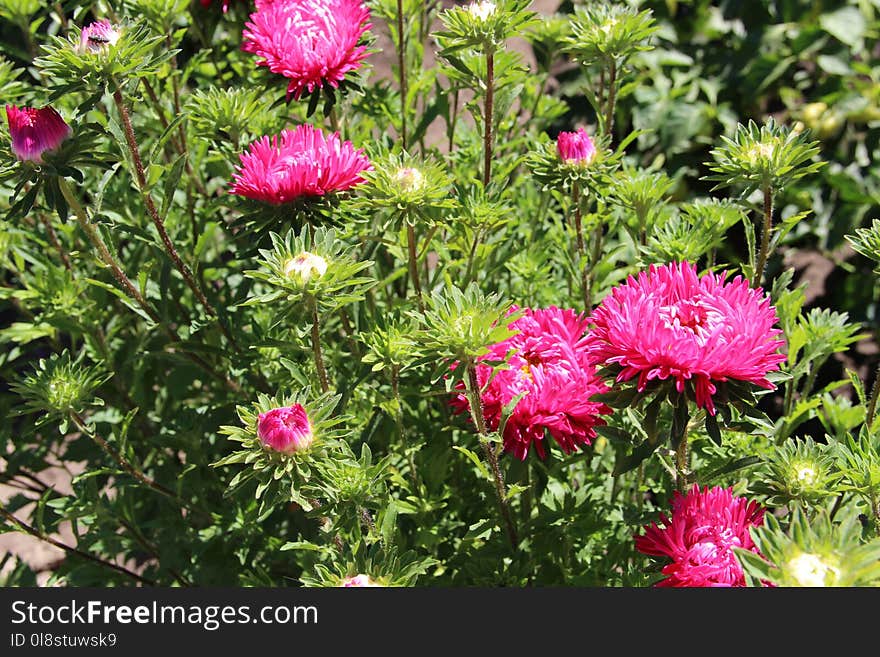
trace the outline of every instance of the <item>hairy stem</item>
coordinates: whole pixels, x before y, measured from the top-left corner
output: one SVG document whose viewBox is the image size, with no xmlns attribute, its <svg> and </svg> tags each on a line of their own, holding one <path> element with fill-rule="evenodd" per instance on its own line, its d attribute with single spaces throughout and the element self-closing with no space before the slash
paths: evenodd
<svg viewBox="0 0 880 657">
<path fill-rule="evenodd" d="M 498 501 L 502 517 L 511 545 L 515 551 L 518 545 L 517 532 L 506 497 L 503 476 L 499 467 L 498 456 L 492 444 L 486 439 L 487 433 L 482 407 L 480 391 L 475 364 L 469 361 L 466 367 L 466 388 L 471 414 L 480 437 L 480 443 L 491 469 Z"/>
<path fill-rule="evenodd" d="M 686 429 L 681 437 L 675 452 L 676 458 L 676 486 L 680 492 L 685 493 L 688 485 L 688 448 L 687 431 Z"/>
<path fill-rule="evenodd" d="M 880 396 L 880 363 L 879 363 L 875 374 L 875 378 L 867 407 L 866 418 L 866 425 L 870 431 L 870 429 L 873 423 L 876 411 L 878 400 L 878 396 Z"/>
<path fill-rule="evenodd" d="M 613 139 L 613 124 L 616 94 L 617 74 L 617 63 L 613 58 L 610 63 L 608 82 L 608 94 L 605 119 L 605 130 L 609 138 Z"/>
<path fill-rule="evenodd" d="M 398 61 L 400 80 L 401 108 L 401 129 L 400 136 L 403 149 L 407 150 L 407 97 L 408 93 L 407 86 L 406 53 L 406 41 L 403 6 L 403 0 L 397 0 L 397 21 L 398 41 L 397 45 L 398 53 Z"/>
<path fill-rule="evenodd" d="M 410 471 L 410 476 L 414 492 L 418 492 L 419 488 L 419 484 L 414 456 L 408 448 L 403 418 L 403 411 L 402 400 L 399 389 L 399 365 L 394 364 L 391 368 L 391 380 L 392 394 L 395 401 L 395 420 L 401 445 L 407 453 L 407 458 Z"/>
<path fill-rule="evenodd" d="M 49 536 L 15 516 L 4 507 L 0 505 L 0 515 L 8 521 L 17 526 L 27 533 L 70 554 L 72 554 L 123 574 L 143 584 L 155 587 L 156 583 L 126 568 L 61 542 Z"/>
<path fill-rule="evenodd" d="M 322 392 L 325 393 L 329 391 L 328 379 L 325 367 L 320 339 L 320 320 L 317 306 L 317 302 L 314 296 L 310 294 L 307 295 L 308 303 L 312 318 L 311 339 L 314 359 Z"/>
<path fill-rule="evenodd" d="M 121 91 L 118 85 L 113 93 L 113 98 L 122 122 L 125 137 L 135 168 L 135 177 L 149 215 L 159 235 L 165 250 L 188 286 L 196 296 L 199 302 L 211 316 L 217 316 L 217 312 L 209 302 L 200 288 L 188 267 L 181 259 L 168 234 L 163 220 L 160 216 L 147 186 L 145 171 L 129 114 L 124 102 Z M 220 326 L 225 334 L 230 337 L 221 321 Z"/>
<path fill-rule="evenodd" d="M 756 265 L 755 272 L 752 282 L 752 287 L 756 288 L 760 287 L 767 261 L 769 256 L 770 242 L 772 227 L 772 214 L 773 210 L 772 199 L 773 189 L 768 184 L 763 191 L 763 207 L 764 211 L 763 220 L 763 227 L 760 248 Z"/>
<path fill-rule="evenodd" d="M 86 434 L 126 472 L 143 484 L 162 494 L 171 498 L 184 506 L 186 505 L 177 494 L 149 477 L 139 470 L 95 431 L 87 425 L 84 418 L 75 411 L 70 411 L 70 418 L 82 433 Z"/>
<path fill-rule="evenodd" d="M 486 54 L 487 71 L 486 78 L 486 86 L 484 108 L 484 169 L 483 184 L 484 188 L 489 185 L 491 178 L 491 168 L 493 144 L 493 136 L 494 110 L 493 106 L 494 100 L 494 53 L 490 49 Z"/>
<path fill-rule="evenodd" d="M 420 311 L 424 312 L 424 304 L 419 274 L 416 241 L 414 226 L 406 219 L 407 239 L 410 274 L 416 294 Z"/>
<path fill-rule="evenodd" d="M 123 271 L 111 253 L 96 227 L 89 219 L 85 209 L 71 190 L 67 182 L 63 177 L 59 177 L 58 181 L 61 192 L 77 219 L 78 223 L 97 252 L 101 261 L 110 268 L 114 278 L 125 293 L 136 302 L 139 307 L 159 326 L 164 326 L 159 316 Z"/>
</svg>

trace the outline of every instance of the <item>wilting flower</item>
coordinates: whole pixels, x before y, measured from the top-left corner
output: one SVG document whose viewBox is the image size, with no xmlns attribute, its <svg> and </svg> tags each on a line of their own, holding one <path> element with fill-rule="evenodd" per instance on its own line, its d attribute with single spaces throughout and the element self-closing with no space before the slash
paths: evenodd
<svg viewBox="0 0 880 657">
<path fill-rule="evenodd" d="M 504 408 L 519 398 L 504 428 L 503 437 L 504 449 L 523 461 L 533 444 L 540 458 L 546 458 L 544 439 L 547 430 L 566 453 L 571 453 L 576 447 L 589 445 L 596 435 L 594 426 L 606 424 L 600 415 L 612 412 L 607 406 L 589 398 L 595 393 L 606 392 L 606 386 L 596 375 L 594 368 L 589 362 L 584 340 L 587 323 L 585 318 L 571 310 L 552 307 L 545 309 L 525 309 L 525 315 L 510 324 L 509 328 L 520 332 L 505 341 L 492 345 L 484 358 L 488 361 L 503 361 L 509 352 L 513 352 L 506 368 L 495 371 L 488 365 L 478 365 L 477 376 L 482 392 L 483 414 L 490 429 L 498 430 Z M 460 393 L 452 402 L 458 413 L 469 409 L 467 397 Z"/>
<path fill-rule="evenodd" d="M 646 555 L 668 557 L 673 561 L 663 567 L 661 572 L 668 577 L 655 585 L 661 587 L 745 587 L 745 576 L 733 548 L 740 548 L 760 554 L 751 537 L 750 528 L 763 525 L 764 510 L 757 502 L 734 496 L 731 488 L 713 487 L 702 490 L 695 484 L 685 496 L 676 491 L 674 495 L 671 518 L 661 513 L 659 527 L 656 522 L 646 527 L 644 535 L 635 538 L 635 548 Z"/>
<path fill-rule="evenodd" d="M 360 574 L 344 578 L 340 586 L 343 587 L 382 587 L 383 585 L 375 581 L 365 574 Z"/>
<path fill-rule="evenodd" d="M 304 251 L 295 257 L 287 261 L 284 266 L 284 272 L 286 276 L 291 277 L 296 276 L 304 285 L 314 276 L 319 278 L 326 273 L 328 265 L 325 259 L 318 255 Z"/>
<path fill-rule="evenodd" d="M 265 136 L 249 145 L 247 152 L 240 154 L 241 165 L 236 167 L 231 193 L 277 205 L 298 200 L 304 197 L 314 197 L 346 190 L 364 181 L 361 173 L 370 168 L 370 164 L 362 149 L 355 149 L 350 141 L 342 141 L 338 133 L 325 134 L 319 129 L 307 124 L 301 124 L 294 130 L 283 130 L 279 136 Z"/>
<path fill-rule="evenodd" d="M 370 27 L 370 13 L 363 0 L 257 0 L 257 11 L 251 14 L 243 32 L 243 50 L 258 55 L 257 64 L 290 79 L 286 93 L 298 99 L 306 91 L 311 92 L 327 84 L 336 89 L 347 73 L 359 68 L 367 54 L 365 45 L 358 45 L 362 36 Z"/>
<path fill-rule="evenodd" d="M 594 143 L 584 128 L 581 128 L 575 132 L 560 132 L 557 137 L 557 153 L 562 161 L 570 164 L 587 165 L 591 163 L 595 157 L 597 152 Z"/>
<path fill-rule="evenodd" d="M 61 144 L 71 133 L 71 129 L 56 110 L 49 105 L 40 109 L 25 107 L 20 108 L 13 105 L 6 105 L 6 112 L 12 144 L 12 150 L 19 160 L 42 163 L 42 157 L 44 153 L 57 149 Z"/>
<path fill-rule="evenodd" d="M 288 407 L 277 408 L 258 414 L 257 435 L 265 447 L 285 454 L 289 454 L 306 449 L 312 444 L 314 438 L 310 421 L 303 406 L 298 403 Z"/>
<path fill-rule="evenodd" d="M 775 388 L 765 375 L 775 370 L 786 357 L 777 351 L 784 343 L 778 336 L 782 331 L 773 327 L 777 320 L 775 310 L 761 289 L 751 289 L 747 281 L 738 276 L 729 282 L 725 282 L 726 272 L 718 276 L 710 272 L 699 278 L 695 266 L 684 262 L 654 266 L 614 288 L 588 318 L 595 324 L 587 340 L 592 363 L 620 366 L 617 382 L 630 380 L 638 374 L 638 390 L 642 391 L 651 380 L 674 378 L 677 391 L 683 392 L 686 381 L 693 381 L 697 404 L 714 416 L 715 408 L 712 396 L 717 390 L 715 383 L 731 380 L 747 381 L 767 389 Z"/>
<path fill-rule="evenodd" d="M 120 34 L 119 29 L 106 19 L 102 19 L 84 27 L 81 32 L 79 48 L 79 53 L 98 53 L 108 46 L 113 45 L 118 41 Z"/>
</svg>

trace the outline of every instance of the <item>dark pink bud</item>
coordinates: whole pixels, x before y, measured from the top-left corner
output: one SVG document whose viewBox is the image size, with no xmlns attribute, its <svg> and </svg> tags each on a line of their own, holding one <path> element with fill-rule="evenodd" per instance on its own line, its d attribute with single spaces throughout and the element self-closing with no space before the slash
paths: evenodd
<svg viewBox="0 0 880 657">
<path fill-rule="evenodd" d="M 19 108 L 13 105 L 6 105 L 6 111 L 12 143 L 12 150 L 18 159 L 42 164 L 42 155 L 59 147 L 64 140 L 71 134 L 71 129 L 56 110 L 49 106 L 40 109 L 25 107 Z"/>
<path fill-rule="evenodd" d="M 295 403 L 293 406 L 276 408 L 259 415 L 257 430 L 258 436 L 264 446 L 272 450 L 287 454 L 291 454 L 308 448 L 312 443 L 314 438 L 310 422 L 303 406 Z"/>
</svg>

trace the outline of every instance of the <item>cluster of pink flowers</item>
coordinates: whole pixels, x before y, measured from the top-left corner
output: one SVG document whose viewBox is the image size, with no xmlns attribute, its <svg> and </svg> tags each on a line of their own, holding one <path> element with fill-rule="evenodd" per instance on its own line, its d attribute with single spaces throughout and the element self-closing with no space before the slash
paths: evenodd
<svg viewBox="0 0 880 657">
<path fill-rule="evenodd" d="M 763 525 L 764 510 L 757 502 L 734 496 L 731 489 L 718 487 L 702 490 L 695 484 L 685 496 L 676 491 L 674 495 L 671 518 L 661 513 L 660 524 L 654 523 L 645 528 L 645 534 L 635 538 L 635 548 L 646 555 L 668 557 L 673 561 L 662 568 L 662 573 L 668 577 L 658 583 L 658 587 L 745 587 L 745 578 L 733 548 L 740 548 L 760 554 L 751 537 L 750 528 Z"/>
<path fill-rule="evenodd" d="M 241 49 L 257 56 L 257 64 L 268 67 L 271 71 L 289 79 L 287 95 L 299 99 L 305 91 L 311 92 L 326 85 L 336 88 L 348 73 L 359 68 L 367 54 L 366 46 L 359 44 L 364 34 L 370 27 L 370 11 L 362 0 L 256 0 L 256 12 L 251 14 L 243 32 L 244 42 Z"/>
<path fill-rule="evenodd" d="M 361 173 L 370 168 L 370 164 L 362 149 L 356 149 L 351 142 L 342 140 L 337 132 L 326 136 L 319 128 L 303 123 L 293 130 L 285 130 L 278 136 L 265 136 L 252 143 L 246 152 L 240 155 L 241 164 L 236 168 L 231 193 L 276 205 L 295 201 L 304 197 L 314 197 L 346 190 L 364 181 Z"/>
<path fill-rule="evenodd" d="M 596 435 L 595 426 L 606 424 L 601 415 L 611 412 L 604 404 L 590 399 L 593 394 L 606 391 L 606 386 L 596 375 L 594 368 L 589 362 L 584 340 L 587 324 L 586 319 L 574 311 L 552 307 L 545 309 L 525 309 L 525 315 L 509 324 L 509 328 L 519 332 L 509 339 L 491 346 L 485 357 L 486 361 L 502 361 L 512 351 L 506 368 L 495 371 L 488 365 L 479 365 L 477 369 L 478 382 L 483 389 L 482 396 L 483 413 L 490 429 L 497 430 L 505 407 L 520 397 L 504 428 L 504 449 L 523 461 L 533 445 L 540 458 L 546 458 L 545 431 L 553 437 L 565 453 L 571 453 L 575 448 L 589 445 Z M 458 394 L 452 403 L 457 412 L 464 412 L 470 408 L 465 394 Z"/>
<path fill-rule="evenodd" d="M 693 383 L 698 406 L 715 415 L 713 397 L 717 390 L 715 383 L 730 380 L 746 381 L 768 389 L 775 388 L 765 375 L 776 369 L 786 356 L 777 351 L 785 342 L 777 337 L 782 331 L 773 327 L 778 320 L 774 309 L 762 290 L 750 288 L 747 280 L 739 276 L 726 282 L 726 273 L 698 276 L 694 265 L 683 262 L 651 267 L 613 290 L 592 313 L 589 320 L 595 325 L 587 340 L 591 363 L 598 365 L 620 366 L 617 382 L 626 381 L 638 376 L 637 388 L 642 391 L 651 380 L 674 379 L 677 391 L 683 392 L 686 381 Z"/>
</svg>

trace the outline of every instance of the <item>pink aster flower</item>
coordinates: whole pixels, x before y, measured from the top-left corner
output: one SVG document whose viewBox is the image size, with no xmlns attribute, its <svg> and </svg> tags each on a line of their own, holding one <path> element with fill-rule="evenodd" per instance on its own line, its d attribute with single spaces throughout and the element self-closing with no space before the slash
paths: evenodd
<svg viewBox="0 0 880 657">
<path fill-rule="evenodd" d="M 545 432 L 549 432 L 566 454 L 589 444 L 596 435 L 595 427 L 606 423 L 599 415 L 612 412 L 605 404 L 590 399 L 593 394 L 607 391 L 607 387 L 596 375 L 594 367 L 590 364 L 584 342 L 587 320 L 573 310 L 551 307 L 546 309 L 525 309 L 525 315 L 511 323 L 509 328 L 519 332 L 509 339 L 491 346 L 484 360 L 501 361 L 512 351 L 507 368 L 495 371 L 489 365 L 478 365 L 477 378 L 483 392 L 481 398 L 484 416 L 490 429 L 498 430 L 504 407 L 519 398 L 504 428 L 503 440 L 504 450 L 525 461 L 532 444 L 540 458 L 546 458 Z M 468 398 L 461 392 L 452 402 L 457 413 L 469 410 Z"/>
<path fill-rule="evenodd" d="M 311 92 L 327 84 L 336 89 L 347 73 L 359 68 L 367 55 L 366 46 L 358 45 L 364 33 L 370 28 L 370 13 L 363 0 L 256 0 L 257 11 L 251 14 L 243 32 L 242 50 L 257 55 L 257 64 L 289 79 L 287 91 L 288 99 L 292 94 L 297 100 L 306 91 Z"/>
<path fill-rule="evenodd" d="M 293 406 L 276 408 L 258 415 L 257 435 L 265 447 L 285 454 L 289 454 L 306 449 L 312 444 L 314 437 L 309 419 L 303 406 L 295 403 Z"/>
<path fill-rule="evenodd" d="M 362 149 L 355 149 L 351 142 L 342 140 L 337 132 L 326 136 L 321 130 L 308 124 L 301 124 L 294 130 L 285 130 L 278 136 L 269 137 L 265 136 L 252 143 L 246 152 L 240 155 L 241 164 L 236 168 L 231 193 L 277 205 L 297 200 L 304 197 L 313 197 L 346 190 L 365 181 L 361 173 L 370 168 L 370 164 Z"/>
<path fill-rule="evenodd" d="M 61 144 L 71 133 L 71 129 L 56 110 L 49 105 L 40 109 L 25 107 L 20 108 L 13 105 L 6 105 L 6 112 L 12 144 L 12 149 L 18 160 L 42 163 L 42 157 L 44 153 L 57 149 Z"/>
<path fill-rule="evenodd" d="M 380 587 L 383 585 L 374 581 L 368 576 L 364 574 L 357 574 L 359 575 L 346 577 L 342 582 L 341 587 Z"/>
<path fill-rule="evenodd" d="M 596 148 L 591 138 L 583 127 L 575 132 L 560 132 L 557 137 L 557 152 L 561 160 L 567 163 L 586 165 L 590 164 L 596 156 Z"/>
<path fill-rule="evenodd" d="M 676 491 L 673 498 L 671 519 L 664 514 L 660 515 L 660 527 L 656 522 L 646 527 L 644 535 L 635 538 L 635 548 L 646 555 L 670 557 L 673 561 L 661 569 L 668 577 L 655 585 L 659 587 L 745 587 L 745 576 L 732 548 L 741 548 L 760 554 L 750 535 L 750 528 L 763 525 L 764 510 L 757 502 L 734 496 L 731 488 L 707 487 L 701 492 L 696 483 L 684 497 Z"/>
<path fill-rule="evenodd" d="M 617 381 L 622 382 L 638 376 L 638 390 L 642 391 L 651 380 L 674 378 L 677 391 L 683 392 L 686 380 L 693 383 L 697 404 L 714 416 L 715 408 L 712 396 L 717 390 L 715 383 L 731 380 L 747 381 L 767 389 L 775 387 L 765 376 L 787 357 L 777 351 L 785 342 L 777 338 L 783 331 L 773 328 L 777 321 L 775 310 L 761 289 L 750 289 L 748 281 L 739 276 L 726 282 L 726 273 L 697 275 L 695 266 L 683 262 L 654 267 L 614 288 L 589 317 L 594 326 L 587 341 L 593 364 L 621 366 Z"/>
<path fill-rule="evenodd" d="M 78 49 L 80 53 L 98 53 L 108 46 L 113 45 L 118 41 L 120 34 L 119 29 L 106 19 L 102 19 L 82 28 L 79 47 Z"/>
</svg>

